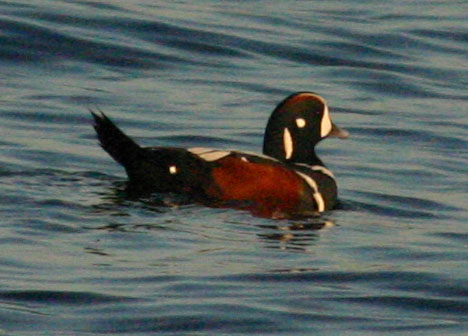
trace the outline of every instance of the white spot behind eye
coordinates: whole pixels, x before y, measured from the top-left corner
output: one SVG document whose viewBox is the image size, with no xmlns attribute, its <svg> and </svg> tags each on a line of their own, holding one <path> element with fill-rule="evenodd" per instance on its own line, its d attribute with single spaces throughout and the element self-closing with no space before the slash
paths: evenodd
<svg viewBox="0 0 468 336">
<path fill-rule="evenodd" d="M 179 171 L 178 170 L 176 166 L 173 165 L 169 167 L 169 170 L 170 174 L 175 174 Z"/>
<path fill-rule="evenodd" d="M 305 127 L 306 123 L 305 119 L 301 118 L 297 118 L 296 121 L 296 123 L 297 127 L 301 128 Z"/>
<path fill-rule="evenodd" d="M 327 105 L 325 103 L 324 108 L 324 110 L 321 121 L 321 137 L 323 138 L 325 137 L 331 132 L 332 128 L 332 123 L 329 114 L 329 110 Z"/>
<path fill-rule="evenodd" d="M 285 151 L 285 157 L 286 159 L 290 159 L 292 157 L 293 151 L 293 143 L 291 135 L 287 127 L 284 129 L 283 138 L 283 143 Z"/>
<path fill-rule="evenodd" d="M 249 162 L 247 158 L 245 157 L 241 157 L 241 160 L 245 162 Z"/>
</svg>

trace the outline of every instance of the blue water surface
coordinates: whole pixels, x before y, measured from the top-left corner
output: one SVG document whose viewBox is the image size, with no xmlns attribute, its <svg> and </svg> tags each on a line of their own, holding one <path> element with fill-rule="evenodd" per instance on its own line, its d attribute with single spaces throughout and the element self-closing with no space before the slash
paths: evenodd
<svg viewBox="0 0 468 336">
<path fill-rule="evenodd" d="M 0 335 L 324 335 L 464 335 L 468 333 L 468 204 L 468 7 L 465 1 L 281 1 L 27 0 L 0 0 Z M 246 212 L 173 202 L 170 196 L 135 198 L 125 194 L 126 173 L 97 144 L 88 108 L 101 108 L 142 145 L 228 147 L 260 153 L 266 121 L 273 107 L 289 93 L 304 90 L 315 91 L 328 100 L 334 121 L 351 132 L 349 140 L 326 140 L 318 147 L 322 159 L 339 179 L 340 206 L 316 219 L 278 220 L 255 217 Z"/>
</svg>

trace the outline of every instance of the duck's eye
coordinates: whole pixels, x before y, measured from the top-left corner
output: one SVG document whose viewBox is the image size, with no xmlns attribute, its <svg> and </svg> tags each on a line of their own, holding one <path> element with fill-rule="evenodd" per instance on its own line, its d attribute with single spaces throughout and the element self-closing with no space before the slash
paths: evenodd
<svg viewBox="0 0 468 336">
<path fill-rule="evenodd" d="M 296 124 L 298 128 L 303 128 L 306 126 L 306 122 L 305 119 L 301 118 L 298 118 L 294 121 L 296 121 Z"/>
</svg>

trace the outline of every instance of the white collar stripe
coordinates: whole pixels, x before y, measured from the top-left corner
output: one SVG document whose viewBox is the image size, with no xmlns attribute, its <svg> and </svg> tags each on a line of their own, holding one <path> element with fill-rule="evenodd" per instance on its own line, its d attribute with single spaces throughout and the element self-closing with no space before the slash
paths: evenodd
<svg viewBox="0 0 468 336">
<path fill-rule="evenodd" d="M 296 163 L 296 165 L 308 168 L 312 170 L 313 171 L 318 171 L 332 178 L 333 179 L 335 179 L 335 177 L 333 173 L 330 170 L 323 166 L 317 165 L 312 166 L 302 163 Z"/>
<path fill-rule="evenodd" d="M 315 181 L 310 177 L 298 171 L 295 171 L 298 175 L 302 177 L 313 190 L 313 196 L 315 201 L 317 205 L 317 209 L 320 213 L 321 212 L 325 211 L 325 204 L 323 198 L 318 189 L 318 187 Z"/>
</svg>

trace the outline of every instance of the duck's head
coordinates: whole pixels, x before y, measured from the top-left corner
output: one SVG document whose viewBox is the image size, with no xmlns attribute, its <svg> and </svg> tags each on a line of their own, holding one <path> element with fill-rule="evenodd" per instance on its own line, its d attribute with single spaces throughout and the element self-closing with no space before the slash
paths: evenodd
<svg viewBox="0 0 468 336">
<path fill-rule="evenodd" d="M 297 92 L 284 99 L 274 110 L 268 121 L 265 133 L 264 140 L 263 153 L 267 155 L 282 161 L 299 163 L 316 164 L 321 162 L 316 156 L 314 148 L 317 143 L 326 137 L 333 136 L 340 138 L 346 138 L 350 133 L 337 127 L 331 120 L 328 106 L 325 100 L 317 94 L 310 92 Z"/>
</svg>

